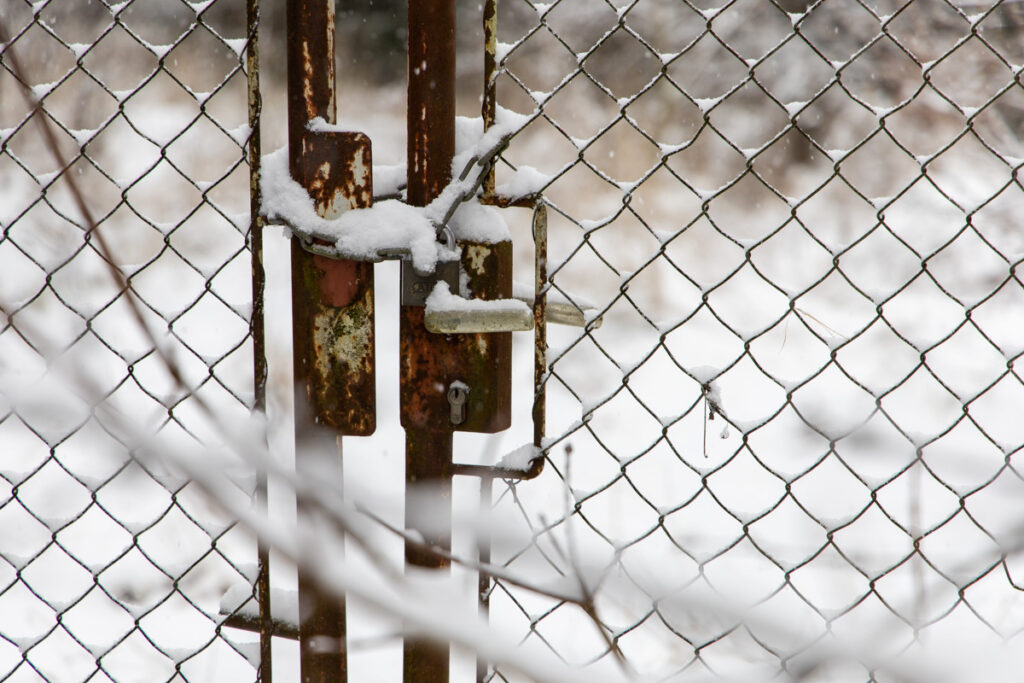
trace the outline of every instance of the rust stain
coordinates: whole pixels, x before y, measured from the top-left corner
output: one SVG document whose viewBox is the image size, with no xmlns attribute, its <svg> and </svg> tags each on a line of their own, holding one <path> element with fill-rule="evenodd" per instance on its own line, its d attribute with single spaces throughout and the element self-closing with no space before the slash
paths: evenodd
<svg viewBox="0 0 1024 683">
<path fill-rule="evenodd" d="M 484 0 L 483 13 L 484 43 L 485 47 L 484 54 L 483 95 L 481 103 L 481 113 L 485 132 L 495 123 L 497 91 L 496 83 L 497 65 L 496 53 L 497 49 L 497 0 Z M 493 165 L 484 178 L 482 193 L 485 204 L 493 198 L 495 190 L 495 173 Z"/>
<path fill-rule="evenodd" d="M 345 435 L 368 435 L 374 432 L 376 406 L 374 333 L 373 266 L 369 263 L 330 259 L 300 250 L 293 257 L 293 340 L 296 356 L 295 381 L 306 383 L 312 412 L 317 423 L 328 425 Z M 372 158 L 370 140 L 364 134 L 341 132 L 316 132 L 305 130 L 302 136 L 303 153 L 298 161 L 296 179 L 308 189 L 319 214 L 327 218 L 337 217 L 346 210 L 370 206 L 372 202 Z"/>
<path fill-rule="evenodd" d="M 313 85 L 314 72 L 312 59 L 308 40 L 302 40 L 302 70 L 304 77 L 302 84 L 302 92 L 305 103 L 305 109 L 307 120 L 311 120 L 320 114 L 314 98 Z"/>
<path fill-rule="evenodd" d="M 296 244 L 293 248 L 293 344 L 295 348 L 295 380 L 305 386 L 315 423 L 332 427 L 342 435 L 369 435 L 375 431 L 375 348 L 373 278 L 372 263 L 328 259 L 306 252 Z"/>
<path fill-rule="evenodd" d="M 345 260 L 334 260 L 314 254 L 313 260 L 316 267 L 323 271 L 324 275 L 319 284 L 321 295 L 321 301 L 333 307 L 341 308 L 349 305 L 355 300 L 360 288 L 360 284 L 365 278 L 365 268 L 360 268 L 358 262 Z"/>
</svg>

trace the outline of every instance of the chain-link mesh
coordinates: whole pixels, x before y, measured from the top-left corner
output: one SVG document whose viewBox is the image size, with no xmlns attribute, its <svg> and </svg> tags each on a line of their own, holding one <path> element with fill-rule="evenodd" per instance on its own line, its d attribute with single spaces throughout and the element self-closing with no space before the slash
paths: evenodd
<svg viewBox="0 0 1024 683">
<path fill-rule="evenodd" d="M 604 323 L 581 331 L 550 327 L 547 471 L 539 480 L 508 486 L 497 503 L 530 529 L 517 543 L 504 539 L 494 558 L 539 583 L 580 572 L 609 638 L 605 640 L 578 606 L 543 599 L 498 580 L 491 594 L 492 616 L 574 664 L 613 665 L 616 647 L 636 671 L 662 681 L 681 674 L 807 676 L 814 680 L 891 680 L 879 663 L 891 655 L 909 663 L 922 650 L 974 666 L 963 680 L 982 679 L 983 646 L 1009 639 L 1019 653 L 1024 614 L 1020 552 L 1024 386 L 1020 370 L 1024 339 L 1023 231 L 1024 192 L 1017 175 L 1022 163 L 1024 16 L 1021 3 L 881 0 L 638 0 L 509 2 L 499 4 L 498 102 L 514 110 L 539 112 L 503 155 L 510 166 L 535 166 L 548 176 L 551 291 L 596 308 Z M 835 639 L 854 657 L 819 660 L 822 645 Z"/>
<path fill-rule="evenodd" d="M 252 399 L 253 345 L 250 337 L 249 174 L 244 152 L 249 133 L 245 66 L 246 5 L 237 0 L 3 1 L 0 13 L 8 43 L 0 45 L 0 369 L 3 385 L 0 426 L 0 680 L 95 681 L 244 680 L 256 677 L 254 639 L 221 629 L 220 600 L 229 587 L 239 585 L 243 600 L 256 575 L 253 541 L 179 475 L 147 456 L 153 433 L 163 445 L 217 444 L 203 405 L 228 418 L 247 419 Z M 47 145 L 44 124 L 56 135 L 57 155 Z M 182 386 L 170 372 L 167 358 L 181 374 Z M 75 200 L 84 197 L 91 221 Z"/>
<path fill-rule="evenodd" d="M 578 575 L 587 612 L 496 580 L 491 595 L 492 619 L 575 664 L 613 667 L 616 652 L 644 676 L 805 674 L 815 680 L 890 680 L 887 655 L 942 654 L 972 667 L 967 678 L 988 680 L 977 655 L 990 643 L 1019 641 L 1024 615 L 1020 581 L 1020 476 L 1024 286 L 1018 275 L 1024 238 L 1012 221 L 1021 208 L 1024 17 L 1017 2 L 829 1 L 504 0 L 499 7 L 499 102 L 513 110 L 540 112 L 504 154 L 509 165 L 539 167 L 547 180 L 551 291 L 597 310 L 603 323 L 582 331 L 550 327 L 547 469 L 540 479 L 502 489 L 497 502 L 527 533 L 503 528 L 493 557 L 537 585 Z M 0 49 L 0 364 L 4 388 L 0 425 L 0 680 L 241 680 L 254 677 L 252 638 L 221 629 L 220 600 L 231 585 L 248 592 L 255 575 L 253 544 L 180 476 L 148 459 L 140 431 L 183 446 L 219 441 L 199 403 L 243 421 L 251 404 L 249 215 L 244 9 L 240 0 L 9 1 L 0 10 L 8 41 Z M 64 165 L 42 143 L 41 118 L 56 132 Z M 821 644 L 835 638 L 851 656 L 822 658 Z M 97 227 L 82 216 L 72 188 L 84 192 Z M 184 390 L 169 373 L 165 355 L 183 372 Z M 31 87 L 41 112 L 22 96 L 19 80 Z M 164 351 L 138 325 L 132 301 Z M 17 51 L 25 70 L 16 74 L 8 55 Z M 108 270 L 110 259 L 131 293 Z"/>
</svg>

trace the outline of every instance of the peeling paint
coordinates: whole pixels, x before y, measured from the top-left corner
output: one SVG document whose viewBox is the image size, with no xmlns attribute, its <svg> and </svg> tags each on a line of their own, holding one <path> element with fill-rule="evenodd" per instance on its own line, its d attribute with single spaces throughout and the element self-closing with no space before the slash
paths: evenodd
<svg viewBox="0 0 1024 683">
<path fill-rule="evenodd" d="M 302 92 L 305 103 L 305 109 L 308 119 L 311 120 L 318 115 L 316 104 L 314 99 L 313 84 L 313 80 L 314 74 L 312 60 L 308 41 L 303 39 L 302 44 L 302 70 L 305 77 L 303 80 Z"/>
<path fill-rule="evenodd" d="M 491 245 L 467 243 L 463 248 L 463 259 L 468 261 L 468 271 L 475 273 L 478 277 L 485 274 L 485 261 L 492 254 Z"/>
</svg>

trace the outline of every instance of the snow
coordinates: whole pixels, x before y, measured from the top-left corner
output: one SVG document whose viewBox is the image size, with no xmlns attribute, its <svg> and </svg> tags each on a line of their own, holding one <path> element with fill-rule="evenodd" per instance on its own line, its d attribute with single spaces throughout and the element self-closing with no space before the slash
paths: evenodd
<svg viewBox="0 0 1024 683">
<path fill-rule="evenodd" d="M 252 131 L 251 126 L 244 124 L 235 128 L 228 130 L 228 133 L 231 137 L 240 147 L 244 147 L 247 143 L 251 135 Z"/>
<path fill-rule="evenodd" d="M 145 47 L 159 59 L 163 59 L 175 46 L 174 44 L 168 44 L 162 45 L 149 43 L 139 38 L 141 43 Z"/>
<path fill-rule="evenodd" d="M 665 157 L 687 148 L 687 144 L 677 144 L 659 143 L 658 145 L 661 156 Z"/>
<path fill-rule="evenodd" d="M 495 57 L 498 64 L 502 64 L 507 58 L 509 54 L 516 46 L 516 44 L 510 43 L 499 42 L 496 45 Z"/>
<path fill-rule="evenodd" d="M 97 129 L 83 129 L 81 130 L 69 129 L 69 132 L 76 141 L 79 147 L 83 147 L 100 131 Z"/>
<path fill-rule="evenodd" d="M 51 82 L 34 84 L 31 86 L 31 90 L 34 96 L 37 100 L 41 100 L 47 96 L 51 91 L 59 85 L 59 81 L 55 81 Z"/>
<path fill-rule="evenodd" d="M 793 101 L 784 105 L 786 112 L 791 119 L 798 115 L 809 103 L 808 101 Z"/>
<path fill-rule="evenodd" d="M 700 98 L 694 98 L 694 101 L 700 110 L 702 114 L 706 114 L 720 102 L 724 99 L 721 95 L 720 97 Z"/>
<path fill-rule="evenodd" d="M 544 173 L 529 165 L 519 165 L 512 175 L 496 187 L 496 192 L 500 195 L 512 197 L 529 197 L 539 193 L 552 182 L 552 176 Z"/>
<path fill-rule="evenodd" d="M 532 98 L 537 105 L 542 105 L 551 97 L 552 93 L 548 91 L 543 91 L 535 90 L 529 92 L 530 97 Z"/>
<path fill-rule="evenodd" d="M 525 444 L 506 454 L 498 461 L 497 466 L 502 468 L 523 471 L 528 471 L 532 463 L 536 458 L 541 456 L 542 451 L 532 444 Z"/>
<path fill-rule="evenodd" d="M 73 53 L 77 59 L 81 59 L 82 57 L 92 46 L 91 44 L 75 43 L 69 43 L 68 47 Z"/>
<path fill-rule="evenodd" d="M 375 196 L 388 196 L 399 195 L 403 187 L 405 187 L 407 178 L 407 168 L 405 164 L 397 164 L 393 165 L 373 165 L 373 187 Z"/>
<path fill-rule="evenodd" d="M 246 38 L 241 38 L 237 39 L 224 39 L 224 43 L 237 55 L 241 57 L 243 54 L 248 41 Z"/>
<path fill-rule="evenodd" d="M 289 226 L 301 226 L 303 230 L 333 241 L 335 248 L 352 257 L 373 261 L 382 259 L 381 253 L 398 250 L 408 252 L 414 266 L 421 272 L 433 272 L 445 248 L 437 242 L 435 231 L 427 211 L 393 200 L 378 202 L 372 208 L 345 211 L 337 219 L 327 220 L 317 214 L 312 200 L 304 188 L 291 178 L 288 169 L 287 147 L 262 157 L 261 189 L 263 193 L 263 212 L 269 221 L 283 220 Z"/>
<path fill-rule="evenodd" d="M 307 130 L 317 133 L 333 133 L 350 132 L 347 127 L 341 124 L 335 124 L 329 123 L 321 116 L 317 116 L 308 122 L 306 126 Z"/>
<path fill-rule="evenodd" d="M 509 312 L 531 314 L 531 309 L 525 303 L 517 299 L 484 300 L 480 299 L 466 299 L 451 292 L 447 283 L 438 281 L 426 301 L 426 313 L 439 312 L 439 313 L 448 312 L 473 313 L 479 314 Z"/>
<path fill-rule="evenodd" d="M 189 3 L 197 16 L 200 14 L 216 0 L 188 0 Z"/>
<path fill-rule="evenodd" d="M 702 365 L 687 368 L 687 372 L 697 381 L 702 385 L 706 385 L 719 375 L 720 375 L 723 369 L 712 366 Z"/>
<path fill-rule="evenodd" d="M 457 239 L 485 243 L 496 243 L 512 239 L 511 235 L 500 210 L 492 206 L 485 206 L 473 200 L 460 204 L 449 224 Z"/>
</svg>

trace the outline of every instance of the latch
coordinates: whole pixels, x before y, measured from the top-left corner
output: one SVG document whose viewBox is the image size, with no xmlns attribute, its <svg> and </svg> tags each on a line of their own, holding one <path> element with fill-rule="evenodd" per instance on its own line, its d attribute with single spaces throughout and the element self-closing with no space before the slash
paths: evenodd
<svg viewBox="0 0 1024 683">
<path fill-rule="evenodd" d="M 461 298 L 446 291 L 440 295 L 436 294 L 427 305 L 424 322 L 428 332 L 442 334 L 529 331 L 534 328 L 535 315 L 533 310 L 535 297 L 518 292 L 510 299 L 502 299 L 494 301 Z M 590 324 L 591 329 L 598 329 L 604 321 L 599 316 L 588 319 L 587 310 L 567 301 L 548 301 L 544 307 L 546 322 L 575 327 L 585 327 Z"/>
</svg>

